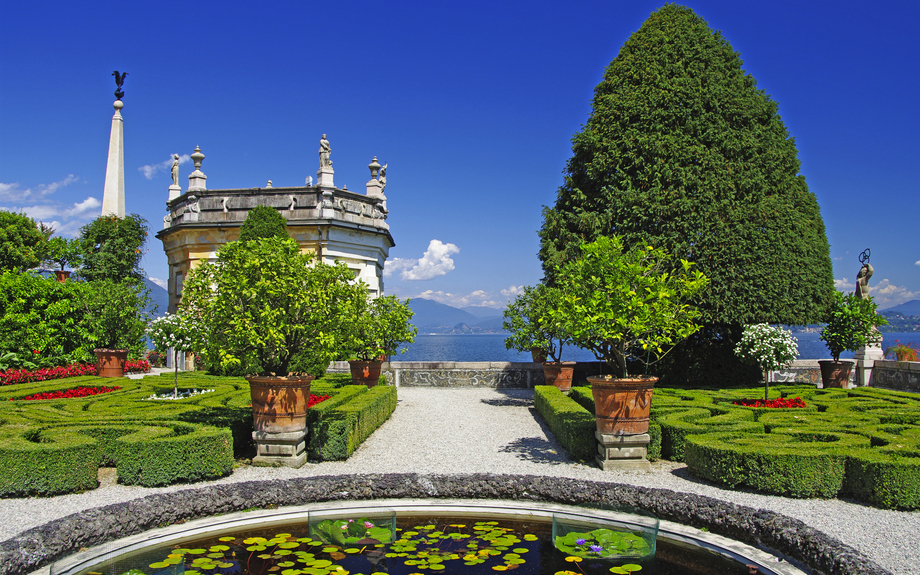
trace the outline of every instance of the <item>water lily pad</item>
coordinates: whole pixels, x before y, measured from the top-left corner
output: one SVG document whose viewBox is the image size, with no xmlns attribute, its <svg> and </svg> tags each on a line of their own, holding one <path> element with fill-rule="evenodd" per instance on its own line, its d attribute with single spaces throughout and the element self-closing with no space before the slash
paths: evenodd
<svg viewBox="0 0 920 575">
<path fill-rule="evenodd" d="M 524 553 L 528 553 L 529 551 L 529 549 L 525 548 L 516 548 L 512 550 L 514 551 L 514 553 L 522 554 Z"/>
<path fill-rule="evenodd" d="M 280 556 L 285 556 L 293 554 L 293 551 L 292 551 L 288 549 L 279 549 L 274 552 L 275 555 Z"/>
<path fill-rule="evenodd" d="M 296 541 L 287 541 L 283 543 L 281 543 L 277 546 L 283 549 L 291 549 L 296 548 L 300 546 L 300 543 Z"/>
<path fill-rule="evenodd" d="M 581 562 L 584 560 L 580 557 L 574 556 L 567 556 L 564 561 L 571 562 Z"/>
<path fill-rule="evenodd" d="M 216 563 L 217 567 L 221 568 L 222 569 L 227 569 L 231 568 L 235 566 L 235 563 L 229 562 L 223 562 L 219 563 Z"/>
<path fill-rule="evenodd" d="M 227 542 L 236 540 L 235 539 L 235 537 L 231 536 L 227 536 L 219 538 L 219 541 Z"/>
<path fill-rule="evenodd" d="M 282 534 L 278 534 L 274 535 L 274 538 L 279 539 L 286 539 L 291 537 L 292 535 L 289 533 L 280 533 Z"/>
<path fill-rule="evenodd" d="M 361 550 L 357 548 L 347 548 L 349 549 L 344 549 L 344 552 L 348 554 L 352 554 L 359 553 Z"/>
<path fill-rule="evenodd" d="M 337 551 L 340 549 L 337 547 L 325 547 L 321 550 L 324 552 L 328 553 L 332 553 Z"/>
<path fill-rule="evenodd" d="M 262 545 L 252 545 L 247 547 L 246 548 L 247 551 L 262 551 L 266 550 L 266 547 Z"/>
<path fill-rule="evenodd" d="M 526 541 L 537 541 L 538 539 L 537 535 L 531 534 L 525 534 L 523 539 Z"/>
<path fill-rule="evenodd" d="M 209 548 L 210 551 L 214 552 L 225 551 L 229 550 L 229 546 L 223 545 L 214 545 Z"/>
<path fill-rule="evenodd" d="M 163 562 L 157 562 L 149 565 L 150 568 L 155 569 L 160 569 L 165 568 L 171 566 L 167 563 Z"/>
<path fill-rule="evenodd" d="M 496 571 L 506 571 L 507 569 L 507 567 L 503 565 L 497 565 L 492 567 L 492 569 Z"/>
<path fill-rule="evenodd" d="M 439 563 L 435 563 L 430 565 L 430 569 L 436 571 L 445 569 L 445 566 Z"/>
<path fill-rule="evenodd" d="M 206 553 L 206 549 L 201 549 L 198 548 L 194 549 L 188 549 L 187 552 L 189 554 L 202 554 Z"/>
<path fill-rule="evenodd" d="M 216 559 L 223 558 L 224 554 L 220 552 L 216 552 L 218 553 L 210 553 L 206 555 L 209 558 Z"/>
<path fill-rule="evenodd" d="M 621 567 L 629 572 L 634 572 L 642 570 L 642 566 L 637 564 L 625 564 L 621 566 Z"/>
</svg>

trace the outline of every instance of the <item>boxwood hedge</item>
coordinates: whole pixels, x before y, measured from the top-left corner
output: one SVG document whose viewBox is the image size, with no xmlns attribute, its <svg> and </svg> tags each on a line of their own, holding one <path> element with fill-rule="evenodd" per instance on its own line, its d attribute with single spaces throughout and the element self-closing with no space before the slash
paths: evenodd
<svg viewBox="0 0 920 575">
<path fill-rule="evenodd" d="M 119 482 L 131 485 L 156 486 L 218 478 L 229 474 L 236 459 L 252 457 L 252 416 L 249 387 L 244 378 L 211 376 L 195 372 L 179 373 L 179 388 L 211 390 L 206 393 L 179 400 L 154 400 L 151 396 L 173 392 L 173 375 L 150 376 L 140 379 L 106 379 L 89 376 L 0 387 L 0 497 L 59 494 L 96 488 L 99 466 L 116 466 Z M 312 383 L 311 393 L 333 396 L 308 412 L 308 433 L 312 459 L 344 459 L 392 413 L 396 403 L 396 388 L 379 386 L 370 391 L 364 386 L 350 386 L 350 377 L 331 374 Z M 34 393 L 105 385 L 121 387 L 117 391 L 81 398 L 22 401 Z M 367 406 L 368 413 L 355 413 L 356 406 Z"/>
<path fill-rule="evenodd" d="M 734 406 L 733 400 L 762 397 L 763 388 L 720 390 L 694 390 L 655 388 L 651 412 L 649 458 L 655 457 L 657 448 L 663 458 L 686 462 L 690 472 L 698 477 L 727 485 L 794 497 L 847 497 L 884 508 L 920 510 L 920 395 L 869 388 L 845 389 L 822 389 L 799 385 L 771 385 L 770 398 L 803 398 L 809 407 L 780 409 Z M 594 407 L 589 387 L 575 386 L 567 397 L 553 388 L 536 388 L 535 405 L 572 458 L 585 459 L 595 448 L 593 422 L 587 423 Z"/>
</svg>

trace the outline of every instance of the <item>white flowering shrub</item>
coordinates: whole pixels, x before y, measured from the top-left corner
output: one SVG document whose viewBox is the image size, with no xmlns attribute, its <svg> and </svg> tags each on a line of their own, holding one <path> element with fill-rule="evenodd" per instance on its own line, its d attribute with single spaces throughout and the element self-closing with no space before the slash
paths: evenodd
<svg viewBox="0 0 920 575">
<path fill-rule="evenodd" d="M 789 366 L 798 356 L 798 350 L 797 339 L 788 331 L 780 327 L 772 327 L 767 324 L 757 324 L 746 327 L 739 342 L 735 348 L 735 354 L 742 360 L 760 367 L 761 371 L 767 372 Z"/>
<path fill-rule="evenodd" d="M 164 351 L 170 348 L 182 352 L 194 351 L 196 343 L 196 327 L 191 319 L 181 314 L 168 314 L 150 322 L 146 331 L 148 337 L 155 346 L 157 350 Z"/>
</svg>

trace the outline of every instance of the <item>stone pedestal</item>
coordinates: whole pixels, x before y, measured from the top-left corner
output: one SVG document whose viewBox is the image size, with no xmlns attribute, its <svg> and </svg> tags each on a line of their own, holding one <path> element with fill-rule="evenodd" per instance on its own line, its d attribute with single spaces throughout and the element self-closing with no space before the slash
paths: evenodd
<svg viewBox="0 0 920 575">
<path fill-rule="evenodd" d="M 168 201 L 172 201 L 177 198 L 182 194 L 181 186 L 177 185 L 170 185 L 168 191 Z"/>
<path fill-rule="evenodd" d="M 858 387 L 862 387 L 869 386 L 872 371 L 875 361 L 884 359 L 884 353 L 881 346 L 881 340 L 873 342 L 856 351 L 853 358 L 856 360 L 854 384 Z"/>
<path fill-rule="evenodd" d="M 596 431 L 595 436 L 598 441 L 598 454 L 595 460 L 597 465 L 603 470 L 627 470 L 650 471 L 651 467 L 647 459 L 647 447 L 650 441 L 649 434 L 620 435 L 606 434 Z"/>
<path fill-rule="evenodd" d="M 257 445 L 257 454 L 253 461 L 253 465 L 272 466 L 282 466 L 296 468 L 303 466 L 306 462 L 306 430 L 296 432 L 272 433 L 253 431 L 252 436 Z"/>
<path fill-rule="evenodd" d="M 335 188 L 333 180 L 334 176 L 334 170 L 330 167 L 323 167 L 318 170 L 317 175 L 317 185 L 321 188 Z"/>
</svg>

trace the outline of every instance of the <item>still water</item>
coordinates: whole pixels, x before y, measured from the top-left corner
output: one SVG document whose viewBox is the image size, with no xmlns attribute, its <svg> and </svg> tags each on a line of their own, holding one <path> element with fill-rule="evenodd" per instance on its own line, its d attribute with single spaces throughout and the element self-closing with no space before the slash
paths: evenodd
<svg viewBox="0 0 920 575">
<path fill-rule="evenodd" d="M 531 362 L 530 354 L 520 354 L 514 350 L 505 350 L 504 341 L 507 334 L 483 334 L 479 335 L 418 335 L 413 343 L 408 346 L 405 353 L 391 357 L 391 361 L 449 361 L 470 362 L 490 361 Z M 830 355 L 825 345 L 819 338 L 820 333 L 794 333 L 798 341 L 800 359 L 829 359 Z M 888 348 L 897 340 L 903 343 L 916 342 L 920 343 L 920 333 L 884 333 L 883 338 L 882 349 Z M 561 360 L 566 361 L 596 361 L 590 352 L 567 345 L 563 350 Z M 853 352 L 844 352 L 840 357 L 849 359 L 853 357 Z"/>
</svg>

